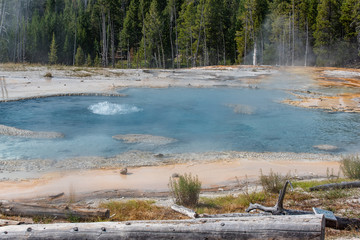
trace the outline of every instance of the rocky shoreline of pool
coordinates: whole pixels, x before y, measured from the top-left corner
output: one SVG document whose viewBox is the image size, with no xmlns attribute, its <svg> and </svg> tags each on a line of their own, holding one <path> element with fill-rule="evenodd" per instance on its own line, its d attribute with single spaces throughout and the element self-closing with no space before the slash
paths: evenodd
<svg viewBox="0 0 360 240">
<path fill-rule="evenodd" d="M 303 153 L 281 152 L 242 152 L 234 151 L 216 152 L 194 153 L 177 153 L 167 154 L 138 151 L 130 151 L 111 157 L 106 157 L 88 156 L 71 158 L 59 160 L 45 159 L 9 160 L 0 160 L 0 170 L 1 176 L 0 181 L 4 181 L 15 180 L 15 181 L 27 179 L 36 178 L 48 172 L 55 172 L 79 170 L 102 169 L 118 169 L 126 167 L 161 166 L 170 164 L 197 163 L 205 163 L 221 161 L 225 162 L 237 159 L 243 159 L 255 161 L 257 160 L 276 161 L 301 161 L 306 162 L 327 161 L 332 162 L 341 160 L 341 156 L 337 154 L 325 153 Z M 23 175 L 25 177 L 19 177 Z"/>
</svg>

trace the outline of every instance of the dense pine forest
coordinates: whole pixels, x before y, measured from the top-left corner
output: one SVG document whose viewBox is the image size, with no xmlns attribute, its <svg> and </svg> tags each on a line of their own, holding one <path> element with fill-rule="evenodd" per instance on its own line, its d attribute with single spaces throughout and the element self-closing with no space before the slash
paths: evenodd
<svg viewBox="0 0 360 240">
<path fill-rule="evenodd" d="M 255 64 L 297 66 L 350 66 L 360 62 L 360 0 L 355 0 L 0 0 L 0 62 L 32 63 L 99 66 L 110 66 L 122 68 L 152 67 L 161 68 L 173 68 L 214 65 L 245 64 Z"/>
</svg>

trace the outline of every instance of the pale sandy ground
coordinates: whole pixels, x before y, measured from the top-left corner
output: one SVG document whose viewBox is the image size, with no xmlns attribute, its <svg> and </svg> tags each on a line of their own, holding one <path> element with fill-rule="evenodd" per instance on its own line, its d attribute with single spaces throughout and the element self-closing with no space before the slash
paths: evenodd
<svg viewBox="0 0 360 240">
<path fill-rule="evenodd" d="M 321 161 L 274 161 L 262 160 L 235 159 L 230 161 L 223 161 L 207 163 L 192 163 L 158 166 L 141 167 L 128 169 L 128 175 L 123 175 L 119 174 L 119 170 L 112 169 L 104 170 L 97 170 L 77 171 L 58 173 L 50 173 L 39 179 L 14 182 L 0 182 L 0 199 L 29 198 L 35 198 L 57 194 L 63 192 L 68 196 L 73 192 L 76 194 L 81 194 L 95 191 L 117 189 L 130 189 L 148 192 L 161 192 L 168 191 L 168 182 L 173 173 L 183 174 L 184 173 L 191 173 L 198 176 L 204 188 L 218 188 L 223 189 L 228 186 L 235 187 L 239 187 L 238 180 L 240 184 L 246 179 L 251 182 L 257 180 L 261 169 L 264 174 L 268 174 L 271 170 L 281 173 L 289 173 L 293 176 L 326 176 L 327 170 L 332 171 L 337 175 L 339 168 L 338 162 L 330 161 L 323 162 Z"/>
<path fill-rule="evenodd" d="M 43 96 L 77 93 L 112 93 L 119 88 L 132 87 L 167 87 L 171 86 L 186 87 L 214 87 L 218 86 L 235 87 L 255 87 L 262 83 L 265 88 L 267 83 L 272 86 L 274 82 L 266 83 L 267 76 L 279 74 L 279 70 L 271 67 L 251 67 L 207 68 L 172 70 L 123 70 L 90 68 L 52 67 L 13 65 L 0 65 L 1 94 L 0 99 L 4 101 Z M 276 172 L 286 173 L 290 172 L 295 175 L 304 176 L 319 175 L 326 176 L 327 169 L 333 169 L 336 174 L 339 168 L 338 161 L 331 158 L 327 161 L 296 161 L 290 158 L 282 161 L 270 161 L 266 159 L 251 159 L 244 158 L 218 162 L 203 162 L 172 165 L 129 168 L 129 174 L 125 176 L 120 175 L 118 169 L 77 171 L 58 173 L 48 173 L 37 179 L 11 182 L 0 182 L 0 199 L 29 198 L 49 195 L 64 192 L 68 194 L 72 191 L 78 193 L 82 193 L 110 189 L 135 189 L 143 191 L 167 191 L 169 178 L 173 173 L 191 173 L 198 176 L 203 183 L 204 187 L 222 187 L 231 184 L 236 185 L 236 177 L 241 180 L 247 178 L 253 181 L 257 179 L 260 174 L 260 168 L 265 175 L 272 169 Z M 313 79 L 309 79 L 308 75 L 317 74 L 314 70 L 306 68 L 306 70 L 292 68 L 289 72 L 295 76 L 289 87 L 291 89 L 307 86 L 313 86 L 317 84 Z M 42 77 L 48 72 L 52 74 L 53 78 Z M 349 69 L 344 72 L 351 72 Z"/>
</svg>

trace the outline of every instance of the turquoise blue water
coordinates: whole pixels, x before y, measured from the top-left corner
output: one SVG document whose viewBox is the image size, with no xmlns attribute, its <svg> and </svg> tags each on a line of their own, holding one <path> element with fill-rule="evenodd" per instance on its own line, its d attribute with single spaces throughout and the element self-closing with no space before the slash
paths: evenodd
<svg viewBox="0 0 360 240">
<path fill-rule="evenodd" d="M 202 89 L 194 88 L 176 88 L 160 89 L 138 88 L 121 91 L 128 97 L 107 97 L 89 96 L 55 97 L 0 103 L 0 124 L 36 131 L 54 131 L 64 133 L 65 139 L 29 139 L 17 137 L 0 136 L 0 159 L 27 159 L 44 158 L 60 159 L 79 156 L 112 156 L 130 150 L 150 151 L 156 153 L 202 152 L 234 150 L 262 152 L 266 151 L 283 152 L 322 152 L 313 148 L 316 144 L 331 144 L 340 148 L 339 153 L 358 152 L 360 148 L 360 114 L 342 113 L 329 113 L 319 110 L 312 110 L 293 107 L 279 103 L 282 99 L 290 97 L 283 92 L 275 90 L 237 88 L 239 89 L 219 88 Z M 179 141 L 167 145 L 131 144 L 115 140 L 111 137 L 118 134 L 147 134 L 174 138 Z"/>
</svg>

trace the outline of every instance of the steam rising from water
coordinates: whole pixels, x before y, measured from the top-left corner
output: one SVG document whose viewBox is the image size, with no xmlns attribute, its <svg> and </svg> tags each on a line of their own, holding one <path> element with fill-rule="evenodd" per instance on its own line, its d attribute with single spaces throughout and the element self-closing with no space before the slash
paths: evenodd
<svg viewBox="0 0 360 240">
<path fill-rule="evenodd" d="M 142 109 L 132 105 L 124 104 L 117 104 L 111 103 L 107 101 L 103 101 L 105 102 L 100 102 L 96 104 L 90 105 L 88 108 L 92 113 L 102 115 L 108 115 L 127 114 L 142 111 Z"/>
</svg>

